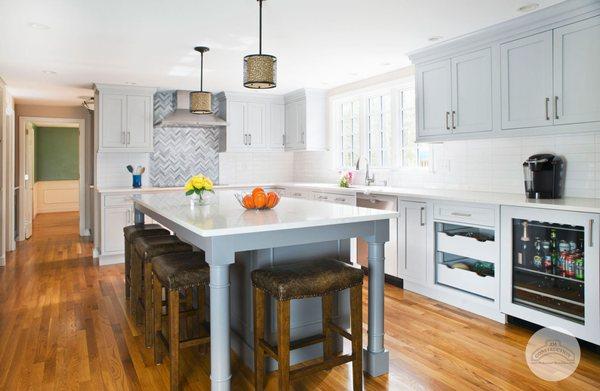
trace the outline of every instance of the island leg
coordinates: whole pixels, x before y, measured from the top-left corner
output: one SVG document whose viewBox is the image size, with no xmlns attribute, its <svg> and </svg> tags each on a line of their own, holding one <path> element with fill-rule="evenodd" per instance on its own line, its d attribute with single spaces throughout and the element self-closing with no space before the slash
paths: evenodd
<svg viewBox="0 0 600 391">
<path fill-rule="evenodd" d="M 363 349 L 363 359 L 365 372 L 374 377 L 389 373 L 389 352 L 384 349 L 384 242 L 372 241 L 368 241 L 368 248 L 369 281 L 368 286 L 368 345 L 367 350 Z M 382 240 L 378 238 L 375 240 Z"/>
<path fill-rule="evenodd" d="M 211 391 L 229 391 L 231 386 L 230 351 L 230 318 L 229 265 L 220 265 L 218 266 L 210 265 L 210 334 L 211 370 Z"/>
<path fill-rule="evenodd" d="M 145 220 L 145 216 L 144 213 L 143 213 L 136 208 L 134 208 L 134 222 L 136 225 L 143 224 L 144 224 Z"/>
</svg>

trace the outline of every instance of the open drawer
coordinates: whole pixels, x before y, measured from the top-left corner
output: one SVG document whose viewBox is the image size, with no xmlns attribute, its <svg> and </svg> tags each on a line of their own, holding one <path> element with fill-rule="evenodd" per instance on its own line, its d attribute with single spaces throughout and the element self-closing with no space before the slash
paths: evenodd
<svg viewBox="0 0 600 391">
<path fill-rule="evenodd" d="M 466 270 L 458 268 L 452 268 L 451 265 L 443 263 L 436 263 L 437 268 L 436 272 L 437 278 L 437 283 L 449 286 L 458 289 L 490 299 L 494 300 L 497 295 L 497 285 L 495 280 L 495 276 L 486 276 L 478 274 L 470 270 Z"/>
</svg>

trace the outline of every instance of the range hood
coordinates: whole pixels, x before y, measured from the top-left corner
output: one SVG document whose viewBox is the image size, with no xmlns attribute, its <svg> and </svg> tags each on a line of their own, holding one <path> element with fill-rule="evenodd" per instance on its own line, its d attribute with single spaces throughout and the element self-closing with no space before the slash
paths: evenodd
<svg viewBox="0 0 600 391">
<path fill-rule="evenodd" d="M 161 121 L 156 126 L 171 127 L 206 127 L 225 126 L 227 125 L 226 121 L 214 114 L 192 114 L 189 110 L 189 91 L 177 91 L 177 106 L 176 110 L 168 115 Z"/>
</svg>

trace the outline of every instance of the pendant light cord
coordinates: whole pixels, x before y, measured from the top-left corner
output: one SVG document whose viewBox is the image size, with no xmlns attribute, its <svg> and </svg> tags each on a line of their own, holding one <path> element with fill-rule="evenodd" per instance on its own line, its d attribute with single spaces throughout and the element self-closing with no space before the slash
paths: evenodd
<svg viewBox="0 0 600 391">
<path fill-rule="evenodd" d="M 263 0 L 258 0 L 259 2 L 259 54 L 262 54 L 262 4 Z"/>
<path fill-rule="evenodd" d="M 201 52 L 201 80 L 200 87 L 201 85 L 200 91 L 203 91 L 203 52 Z"/>
</svg>

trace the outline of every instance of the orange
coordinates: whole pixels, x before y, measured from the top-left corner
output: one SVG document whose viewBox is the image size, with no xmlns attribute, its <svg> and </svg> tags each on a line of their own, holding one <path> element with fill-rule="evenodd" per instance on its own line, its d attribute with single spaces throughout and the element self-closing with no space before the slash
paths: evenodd
<svg viewBox="0 0 600 391">
<path fill-rule="evenodd" d="M 269 192 L 267 195 L 267 201 L 266 206 L 269 208 L 274 208 L 277 204 L 279 200 L 279 197 L 277 193 L 275 192 Z"/>
<path fill-rule="evenodd" d="M 264 189 L 260 187 L 255 187 L 252 191 L 252 192 L 253 197 L 255 194 L 260 192 L 264 193 Z"/>
<path fill-rule="evenodd" d="M 253 194 L 253 198 L 255 207 L 259 209 L 265 207 L 267 202 L 267 197 L 263 190 L 261 193 L 260 191 Z"/>
<path fill-rule="evenodd" d="M 243 198 L 243 205 L 247 208 L 251 209 L 255 208 L 255 205 L 253 197 L 250 195 L 245 195 Z"/>
</svg>

